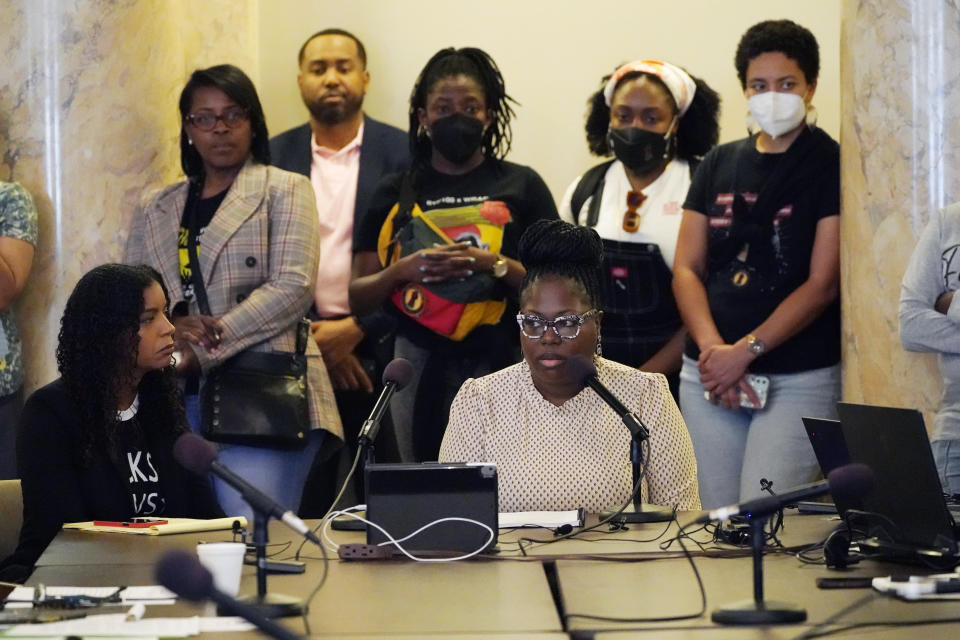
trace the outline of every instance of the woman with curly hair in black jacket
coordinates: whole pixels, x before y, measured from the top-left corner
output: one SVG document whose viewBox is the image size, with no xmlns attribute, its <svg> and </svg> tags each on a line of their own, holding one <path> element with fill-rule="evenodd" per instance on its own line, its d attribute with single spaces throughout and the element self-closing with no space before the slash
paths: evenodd
<svg viewBox="0 0 960 640">
<path fill-rule="evenodd" d="M 24 522 L 17 551 L 0 565 L 0 579 L 25 580 L 37 559 L 65 522 L 99 520 L 128 521 L 137 516 L 210 518 L 222 515 L 208 480 L 194 475 L 177 465 L 172 456 L 173 441 L 188 429 L 171 359 L 174 329 L 167 316 L 167 295 L 158 273 L 149 267 L 108 264 L 97 267 L 82 277 L 69 298 L 61 322 L 57 358 L 60 378 L 34 392 L 25 404 L 20 425 L 17 456 L 23 491 Z"/>
</svg>

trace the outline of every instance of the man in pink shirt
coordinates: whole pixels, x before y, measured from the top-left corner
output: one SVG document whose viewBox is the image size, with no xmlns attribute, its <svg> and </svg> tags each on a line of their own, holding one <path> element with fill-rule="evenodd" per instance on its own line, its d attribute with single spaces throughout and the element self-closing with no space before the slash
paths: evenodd
<svg viewBox="0 0 960 640">
<path fill-rule="evenodd" d="M 310 116 L 308 122 L 270 139 L 272 161 L 275 166 L 309 176 L 314 186 L 320 223 L 320 260 L 311 333 L 320 348 L 335 389 L 348 446 L 353 449 L 360 426 L 374 404 L 380 369 L 390 357 L 392 319 L 381 311 L 361 318 L 351 313 L 348 300 L 354 230 L 359 227 L 376 184 L 385 175 L 402 171 L 409 165 L 408 138 L 404 131 L 370 118 L 361 108 L 370 79 L 364 45 L 353 35 L 341 29 L 326 29 L 311 36 L 300 48 L 298 86 Z M 304 493 L 301 514 L 320 515 L 332 499 L 331 464 L 317 465 Z"/>
</svg>

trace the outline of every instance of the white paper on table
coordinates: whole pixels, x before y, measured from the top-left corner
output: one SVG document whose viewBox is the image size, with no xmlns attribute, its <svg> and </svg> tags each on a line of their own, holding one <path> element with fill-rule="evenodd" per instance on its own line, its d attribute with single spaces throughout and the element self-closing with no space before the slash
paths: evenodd
<svg viewBox="0 0 960 640">
<path fill-rule="evenodd" d="M 147 638 L 187 637 L 200 634 L 199 617 L 183 618 L 150 618 L 129 622 L 125 620 L 125 614 L 106 614 L 49 623 L 17 625 L 3 632 L 2 638 L 34 638 L 76 635 L 81 636 L 103 636 L 133 638 L 140 640 Z"/>
<path fill-rule="evenodd" d="M 121 602 L 112 604 L 127 605 L 140 602 L 144 604 L 157 605 L 169 605 L 175 603 L 176 594 L 159 585 L 127 586 L 121 593 Z M 82 587 L 60 586 L 45 586 L 46 595 L 53 596 L 68 596 L 81 595 L 93 597 L 107 597 L 116 591 L 117 587 Z M 34 595 L 34 588 L 21 586 L 14 589 L 8 596 L 6 600 L 6 607 L 15 608 L 31 607 Z"/>
<path fill-rule="evenodd" d="M 499 529 L 507 529 L 525 527 L 532 527 L 555 528 L 568 524 L 575 527 L 583 526 L 585 514 L 583 509 L 565 511 L 534 511 L 498 513 Z"/>
<path fill-rule="evenodd" d="M 234 616 L 227 616 L 223 617 L 199 617 L 199 628 L 201 633 L 208 632 L 236 632 L 247 631 L 256 629 L 256 627 L 242 618 Z"/>
</svg>

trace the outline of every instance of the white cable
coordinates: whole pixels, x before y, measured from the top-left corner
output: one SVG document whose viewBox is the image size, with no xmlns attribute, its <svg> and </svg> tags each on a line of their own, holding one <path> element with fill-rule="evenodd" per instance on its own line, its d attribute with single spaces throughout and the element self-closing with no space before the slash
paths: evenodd
<svg viewBox="0 0 960 640">
<path fill-rule="evenodd" d="M 365 505 L 358 505 L 344 510 L 336 511 L 329 514 L 322 524 L 322 535 L 324 540 L 330 544 L 327 548 L 334 552 L 338 552 L 339 546 L 329 538 L 329 523 L 336 517 L 345 516 L 362 521 L 369 527 L 374 527 L 385 535 L 389 540 L 378 544 L 378 546 L 393 545 L 402 553 L 409 558 L 418 562 L 452 562 L 467 559 L 483 552 L 494 540 L 496 536 L 492 528 L 481 522 L 471 519 L 459 517 L 447 517 L 436 520 L 424 525 L 401 539 L 397 540 L 381 526 L 367 519 L 352 512 Z M 444 558 L 424 558 L 415 556 L 406 550 L 400 543 L 413 537 L 433 526 L 448 521 L 461 521 L 477 525 L 486 530 L 489 535 L 481 547 L 469 553 L 454 557 Z"/>
<path fill-rule="evenodd" d="M 330 511 L 321 522 L 321 533 L 322 541 L 329 543 L 326 547 L 329 551 L 336 553 L 340 546 L 329 537 L 329 527 L 331 522 L 339 516 L 348 516 L 355 519 L 363 520 L 363 518 L 351 512 L 358 510 L 365 510 L 366 505 L 362 504 L 358 504 L 341 510 L 334 511 Z"/>
</svg>

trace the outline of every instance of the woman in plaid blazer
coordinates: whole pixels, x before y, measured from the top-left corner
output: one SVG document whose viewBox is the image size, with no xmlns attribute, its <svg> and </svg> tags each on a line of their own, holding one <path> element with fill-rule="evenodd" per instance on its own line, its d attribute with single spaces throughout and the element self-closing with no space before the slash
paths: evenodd
<svg viewBox="0 0 960 640">
<path fill-rule="evenodd" d="M 198 377 L 242 351 L 295 352 L 297 322 L 312 304 L 318 259 L 318 220 L 312 185 L 305 177 L 269 166 L 268 136 L 262 109 L 253 84 L 241 70 L 228 64 L 195 71 L 181 94 L 181 164 L 189 180 L 167 187 L 146 200 L 137 210 L 127 242 L 125 262 L 150 264 L 161 273 L 168 287 L 181 359 L 177 369 L 186 377 L 187 410 L 196 429 Z M 220 460 L 286 506 L 296 510 L 309 468 L 318 451 L 327 456 L 342 444 L 343 433 L 329 380 L 315 342 L 308 340 L 308 384 L 312 430 L 305 450 L 293 451 L 222 444 Z M 187 247 L 194 239 L 212 316 L 199 313 Z M 235 491 L 217 482 L 217 495 L 227 515 L 250 515 L 250 510 Z"/>
</svg>

